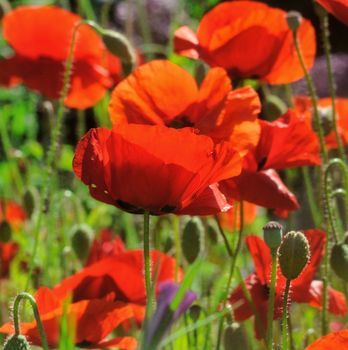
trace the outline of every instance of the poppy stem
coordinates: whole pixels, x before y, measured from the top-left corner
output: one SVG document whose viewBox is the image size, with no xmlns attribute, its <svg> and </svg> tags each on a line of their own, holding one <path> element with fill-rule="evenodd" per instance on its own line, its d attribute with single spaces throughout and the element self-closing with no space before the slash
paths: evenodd
<svg viewBox="0 0 348 350">
<path fill-rule="evenodd" d="M 300 46 L 297 34 L 297 30 L 292 30 L 294 43 L 297 55 L 301 66 L 304 73 L 307 86 L 311 98 L 314 115 L 315 128 L 319 138 L 320 147 L 320 151 L 321 157 L 325 165 L 328 161 L 328 154 L 325 145 L 324 135 L 320 119 L 319 111 L 317 101 L 318 100 L 314 83 L 310 74 L 309 73 L 304 60 Z"/>
<path fill-rule="evenodd" d="M 144 211 L 144 240 L 143 244 L 144 262 L 145 285 L 146 295 L 147 299 L 146 310 L 146 320 L 149 320 L 152 314 L 153 305 L 152 290 L 151 271 L 150 248 L 150 232 L 149 228 L 150 222 L 150 215 L 148 211 Z"/>
<path fill-rule="evenodd" d="M 34 315 L 41 340 L 41 344 L 44 350 L 49 350 L 48 344 L 43 325 L 41 321 L 41 320 L 38 308 L 35 300 L 29 293 L 23 292 L 16 296 L 13 306 L 13 318 L 15 333 L 16 336 L 20 335 L 19 306 L 21 301 L 23 300 L 27 300 L 30 302 Z"/>
<path fill-rule="evenodd" d="M 230 258 L 233 258 L 233 253 L 229 242 L 226 236 L 222 227 L 218 216 L 216 214 L 214 217 L 217 224 L 218 230 L 221 235 L 228 254 Z"/>
<path fill-rule="evenodd" d="M 275 249 L 271 249 L 271 256 L 272 260 L 271 265 L 271 278 L 270 283 L 269 298 L 267 314 L 267 334 L 266 338 L 267 344 L 267 348 L 268 350 L 272 350 L 273 348 L 273 320 L 274 310 L 275 294 L 276 282 L 277 260 L 277 250 Z"/>
<path fill-rule="evenodd" d="M 321 37 L 325 54 L 329 86 L 330 93 L 331 97 L 332 119 L 333 123 L 333 127 L 337 142 L 339 155 L 342 160 L 347 161 L 347 158 L 345 153 L 343 144 L 341 136 L 338 131 L 336 108 L 335 98 L 336 100 L 336 87 L 333 72 L 332 64 L 330 54 L 331 48 L 329 38 L 330 34 L 329 29 L 329 17 L 327 11 L 318 4 L 316 2 L 314 6 L 318 17 L 320 22 L 321 33 Z"/>
<path fill-rule="evenodd" d="M 287 279 L 283 298 L 283 305 L 282 324 L 282 344 L 281 349 L 284 350 L 288 350 L 288 300 L 291 281 L 290 279 Z"/>
<path fill-rule="evenodd" d="M 235 249 L 233 253 L 232 252 L 218 218 L 216 215 L 215 218 L 222 233 L 223 237 L 225 237 L 227 244 L 230 250 L 231 264 L 228 280 L 226 285 L 226 289 L 225 296 L 223 303 L 223 309 L 225 309 L 229 295 L 232 281 L 236 265 L 237 258 L 240 251 L 242 240 L 242 235 L 244 227 L 244 208 L 243 201 L 241 201 L 239 209 L 240 211 L 240 222 L 237 241 Z M 218 334 L 217 341 L 216 350 L 220 349 L 223 328 L 224 322 L 224 317 L 222 317 L 219 322 Z"/>
<path fill-rule="evenodd" d="M 172 217 L 174 235 L 175 247 L 175 262 L 176 260 L 175 269 L 175 281 L 178 282 L 179 273 L 179 269 L 181 258 L 181 251 L 180 232 L 180 218 L 174 215 Z"/>
<path fill-rule="evenodd" d="M 51 189 L 55 181 L 55 173 L 53 165 L 58 161 L 57 153 L 65 111 L 64 101 L 68 93 L 72 71 L 73 60 L 73 56 L 77 38 L 78 31 L 81 26 L 88 23 L 83 20 L 77 23 L 74 27 L 68 55 L 65 66 L 62 89 L 60 93 L 59 105 L 58 106 L 56 122 L 52 131 L 51 140 L 47 153 L 45 164 L 45 170 L 43 176 L 43 194 L 40 198 L 39 208 L 37 217 L 33 232 L 34 241 L 32 253 L 30 257 L 28 276 L 25 287 L 25 291 L 28 289 L 31 277 L 34 267 L 35 258 L 37 253 L 40 233 L 44 212 L 49 209 L 51 198 Z"/>
</svg>

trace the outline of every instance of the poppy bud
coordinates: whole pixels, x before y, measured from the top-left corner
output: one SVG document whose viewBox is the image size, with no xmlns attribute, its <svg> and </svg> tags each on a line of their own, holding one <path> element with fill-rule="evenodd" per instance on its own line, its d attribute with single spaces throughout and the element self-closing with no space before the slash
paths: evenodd
<svg viewBox="0 0 348 350">
<path fill-rule="evenodd" d="M 289 28 L 295 33 L 301 24 L 302 19 L 302 15 L 299 12 L 295 11 L 289 11 L 287 14 L 286 18 L 288 25 Z"/>
<path fill-rule="evenodd" d="M 283 101 L 277 96 L 271 94 L 266 97 L 263 106 L 263 111 L 268 120 L 272 121 L 276 119 L 282 115 L 287 111 L 287 107 Z"/>
<path fill-rule="evenodd" d="M 189 310 L 189 314 L 193 322 L 197 322 L 199 318 L 201 313 L 201 311 L 202 307 L 196 304 L 194 305 L 192 305 Z"/>
<path fill-rule="evenodd" d="M 225 350 L 231 350 L 229 349 L 240 350 L 244 350 L 249 348 L 245 335 L 239 323 L 234 322 L 231 326 L 229 326 L 225 329 L 223 338 Z"/>
<path fill-rule="evenodd" d="M 78 225 L 74 226 L 72 230 L 71 243 L 73 249 L 76 255 L 80 261 L 84 262 L 88 256 L 92 240 L 93 233 L 91 228 L 88 226 L 84 224 L 80 225 Z"/>
<path fill-rule="evenodd" d="M 263 228 L 264 236 L 264 240 L 267 245 L 271 250 L 275 250 L 280 246 L 282 239 L 283 232 L 282 231 L 282 226 L 280 223 L 273 221 L 269 221 Z"/>
<path fill-rule="evenodd" d="M 29 187 L 25 192 L 23 196 L 23 205 L 28 217 L 31 217 L 38 205 L 39 199 L 39 194 L 36 188 L 32 187 Z"/>
<path fill-rule="evenodd" d="M 201 251 L 201 247 L 203 239 L 202 240 L 204 229 L 201 220 L 198 218 L 191 218 L 187 223 L 183 231 L 182 242 L 182 247 L 183 253 L 186 259 L 189 263 L 193 263 Z"/>
<path fill-rule="evenodd" d="M 102 30 L 101 33 L 103 41 L 106 47 L 111 53 L 120 58 L 123 64 L 128 66 L 132 69 L 135 64 L 136 60 L 136 56 L 134 50 L 129 41 L 125 36 L 118 32 L 111 30 Z"/>
<path fill-rule="evenodd" d="M 345 281 L 348 282 L 348 244 L 344 242 L 339 244 L 335 244 L 332 248 L 331 252 L 330 263 L 332 268 L 337 275 L 339 277 Z"/>
<path fill-rule="evenodd" d="M 302 232 L 290 231 L 285 236 L 281 244 L 278 252 L 279 258 L 279 262 L 281 270 L 283 276 L 290 280 L 297 278 L 304 268 L 308 262 L 310 257 L 310 250 L 308 241 L 306 237 Z"/>
<path fill-rule="evenodd" d="M 12 230 L 10 224 L 5 220 L 0 223 L 0 242 L 7 243 L 5 242 L 9 242 L 12 236 Z"/>
<path fill-rule="evenodd" d="M 332 108 L 330 107 L 321 107 L 317 110 L 319 111 L 319 115 L 321 126 L 325 137 L 326 136 L 333 130 L 333 125 Z M 312 126 L 314 130 L 316 130 L 316 126 L 314 120 L 314 118 L 312 118 Z"/>
<path fill-rule="evenodd" d="M 5 350 L 29 350 L 30 348 L 30 346 L 28 342 L 25 337 L 26 336 L 20 335 L 15 335 L 17 334 L 10 336 L 6 341 L 3 348 Z"/>
</svg>

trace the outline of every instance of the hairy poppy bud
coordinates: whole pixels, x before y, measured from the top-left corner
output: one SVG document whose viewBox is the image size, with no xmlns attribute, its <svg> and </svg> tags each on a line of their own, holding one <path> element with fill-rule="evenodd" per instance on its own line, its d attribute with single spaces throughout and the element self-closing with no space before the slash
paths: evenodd
<svg viewBox="0 0 348 350">
<path fill-rule="evenodd" d="M 82 225 L 78 225 L 74 226 L 72 230 L 71 243 L 73 249 L 76 255 L 80 261 L 84 262 L 88 255 L 92 240 L 93 233 L 91 228 L 87 225 L 83 224 Z"/>
<path fill-rule="evenodd" d="M 135 64 L 136 60 L 136 56 L 134 50 L 129 41 L 125 36 L 118 32 L 111 30 L 102 30 L 101 35 L 102 35 L 102 39 L 105 45 L 110 52 L 115 55 L 119 57 L 123 64 L 128 66 L 132 69 Z"/>
<path fill-rule="evenodd" d="M 267 96 L 266 97 L 263 106 L 263 111 L 268 120 L 272 121 L 276 119 L 282 115 L 287 111 L 287 107 L 285 103 L 277 96 L 272 94 Z"/>
<path fill-rule="evenodd" d="M 334 245 L 331 252 L 330 263 L 332 268 L 337 275 L 339 277 L 344 280 L 348 282 L 348 244 L 344 242 L 343 243 L 337 244 Z"/>
<path fill-rule="evenodd" d="M 23 205 L 28 216 L 29 217 L 31 217 L 38 205 L 39 199 L 39 194 L 36 188 L 32 187 L 29 187 L 25 192 L 23 196 Z"/>
<path fill-rule="evenodd" d="M 282 274 L 286 278 L 291 280 L 297 278 L 304 268 L 308 262 L 310 257 L 310 250 L 308 241 L 306 237 L 302 232 L 290 231 L 285 236 L 281 244 L 278 252 L 279 256 L 279 262 Z"/>
<path fill-rule="evenodd" d="M 12 230 L 10 224 L 5 220 L 0 223 L 0 242 L 7 243 L 5 242 L 9 242 L 12 236 Z"/>
<path fill-rule="evenodd" d="M 247 340 L 243 331 L 239 323 L 234 322 L 231 326 L 229 326 L 225 329 L 223 338 L 225 350 L 231 350 L 229 349 L 240 350 L 244 350 L 249 348 L 248 345 Z"/>
<path fill-rule="evenodd" d="M 287 14 L 286 18 L 288 25 L 289 28 L 295 33 L 301 24 L 302 19 L 302 15 L 299 12 L 295 11 L 289 11 Z"/>
<path fill-rule="evenodd" d="M 183 253 L 186 259 L 189 263 L 193 263 L 201 251 L 201 247 L 203 239 L 203 235 L 204 229 L 201 220 L 198 218 L 191 218 L 187 223 L 183 231 L 182 242 L 182 247 Z"/>
<path fill-rule="evenodd" d="M 3 348 L 5 350 L 29 350 L 30 348 L 30 346 L 28 342 L 25 337 L 26 336 L 20 335 L 11 335 L 6 341 Z"/>
<path fill-rule="evenodd" d="M 280 223 L 273 221 L 269 221 L 263 228 L 264 236 L 264 240 L 267 245 L 271 250 L 275 250 L 280 246 L 282 239 L 283 232 L 282 231 L 282 226 Z"/>
</svg>

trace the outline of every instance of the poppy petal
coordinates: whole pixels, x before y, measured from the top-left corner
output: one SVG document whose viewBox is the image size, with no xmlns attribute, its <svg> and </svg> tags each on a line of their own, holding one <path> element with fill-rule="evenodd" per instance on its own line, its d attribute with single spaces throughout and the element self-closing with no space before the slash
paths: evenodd
<svg viewBox="0 0 348 350">
<path fill-rule="evenodd" d="M 323 336 L 307 347 L 306 348 L 305 350 L 323 350 L 334 349 L 347 350 L 348 348 L 348 330 L 341 330 L 341 331 L 333 333 Z"/>
<path fill-rule="evenodd" d="M 198 44 L 198 39 L 196 35 L 190 28 L 186 26 L 181 27 L 175 31 L 174 36 L 174 47 L 175 51 L 182 55 L 190 58 L 197 59 L 199 58 L 199 54 L 197 50 Z"/>
<path fill-rule="evenodd" d="M 149 63 L 142 65 L 116 87 L 112 94 L 109 108 L 109 112 L 112 123 L 115 125 L 121 122 L 148 124 L 168 125 L 178 116 L 185 117 L 185 111 L 196 100 L 198 93 L 198 89 L 196 83 L 190 74 L 183 69 L 169 61 L 163 60 L 154 60 Z"/>
<path fill-rule="evenodd" d="M 339 20 L 345 24 L 348 25 L 348 6 L 346 1 L 344 0 L 316 0 L 317 4 L 318 3 Z"/>
</svg>

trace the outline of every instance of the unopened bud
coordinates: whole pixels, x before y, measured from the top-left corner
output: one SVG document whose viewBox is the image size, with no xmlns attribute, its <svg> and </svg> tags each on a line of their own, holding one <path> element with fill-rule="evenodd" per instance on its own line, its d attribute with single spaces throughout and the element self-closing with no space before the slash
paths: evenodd
<svg viewBox="0 0 348 350">
<path fill-rule="evenodd" d="M 297 278 L 303 270 L 308 262 L 310 257 L 310 249 L 308 241 L 306 237 L 302 232 L 290 231 L 285 236 L 282 242 L 278 251 L 279 257 L 279 262 L 281 270 L 283 276 L 290 280 Z"/>
<path fill-rule="evenodd" d="M 239 323 L 234 322 L 231 326 L 229 326 L 225 329 L 223 338 L 225 350 L 231 350 L 229 349 L 238 350 L 244 350 L 249 348 L 247 340 L 245 335 Z"/>
<path fill-rule="evenodd" d="M 201 311 L 202 307 L 196 304 L 190 307 L 189 312 L 190 318 L 191 318 L 193 322 L 197 322 L 199 318 L 201 313 Z"/>
<path fill-rule="evenodd" d="M 294 32 L 296 32 L 301 24 L 302 19 L 302 15 L 299 12 L 295 11 L 289 11 L 286 16 L 287 24 L 288 22 L 288 27 Z"/>
<path fill-rule="evenodd" d="M 263 106 L 263 111 L 267 119 L 267 120 L 272 121 L 276 119 L 282 115 L 287 111 L 287 107 L 285 103 L 277 96 L 271 94 L 266 97 Z"/>
<path fill-rule="evenodd" d="M 71 243 L 73 249 L 76 255 L 80 261 L 84 262 L 88 256 L 92 240 L 93 233 L 91 228 L 87 225 L 83 224 L 82 225 L 78 225 L 74 226 L 72 230 Z"/>
<path fill-rule="evenodd" d="M 129 41 L 125 36 L 118 32 L 111 30 L 103 30 L 101 34 L 102 34 L 102 39 L 106 47 L 111 53 L 120 58 L 122 63 L 134 66 L 136 60 L 136 56 L 134 50 Z"/>
<path fill-rule="evenodd" d="M 12 236 L 12 230 L 10 224 L 5 220 L 0 223 L 0 242 L 5 243 L 10 241 Z"/>
<path fill-rule="evenodd" d="M 6 341 L 3 348 L 5 350 L 30 350 L 30 346 L 25 336 L 21 335 L 11 335 Z"/>
<path fill-rule="evenodd" d="M 280 246 L 282 239 L 283 232 L 282 231 L 282 225 L 279 223 L 275 221 L 269 221 L 263 228 L 264 236 L 264 240 L 267 245 L 270 249 L 274 251 L 275 250 Z"/>
<path fill-rule="evenodd" d="M 343 280 L 347 282 L 348 282 L 348 244 L 344 242 L 343 243 L 337 244 L 334 245 L 331 252 L 330 263 L 332 268 L 337 275 L 339 277 Z"/>
<path fill-rule="evenodd" d="M 183 253 L 186 259 L 189 263 L 193 263 L 198 256 L 200 252 L 203 239 L 204 228 L 202 223 L 199 218 L 191 218 L 187 223 L 183 231 L 182 242 L 182 247 Z"/>
<path fill-rule="evenodd" d="M 30 218 L 38 206 L 39 200 L 39 194 L 36 188 L 32 187 L 29 187 L 25 192 L 23 196 L 23 205 L 28 216 Z"/>
</svg>

